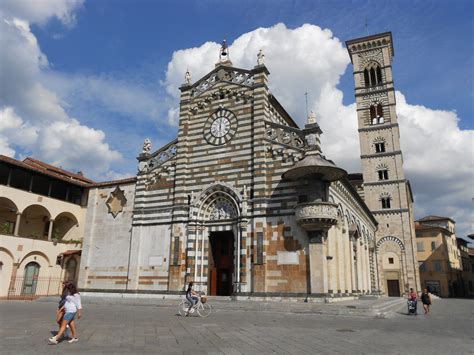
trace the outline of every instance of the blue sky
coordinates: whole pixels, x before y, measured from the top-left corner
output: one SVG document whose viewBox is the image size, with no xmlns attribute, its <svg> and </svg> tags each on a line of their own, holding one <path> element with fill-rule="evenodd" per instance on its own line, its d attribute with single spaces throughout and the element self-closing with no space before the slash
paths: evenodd
<svg viewBox="0 0 474 355">
<path fill-rule="evenodd" d="M 305 23 L 311 23 L 331 30 L 341 41 L 366 35 L 366 19 L 370 34 L 388 31 L 393 33 L 395 44 L 395 63 L 394 68 L 397 88 L 403 91 L 414 102 L 436 109 L 456 110 L 462 119 L 461 128 L 470 128 L 474 127 L 473 114 L 473 101 L 474 97 L 472 77 L 474 73 L 473 2 L 461 0 L 446 1 L 219 1 L 100 1 L 85 2 L 83 8 L 77 12 L 77 25 L 70 30 L 56 20 L 43 27 L 32 27 L 55 70 L 70 72 L 95 73 L 130 76 L 138 80 L 156 82 L 163 79 L 166 66 L 175 50 L 199 46 L 207 41 L 220 41 L 224 36 L 231 42 L 242 34 L 260 27 L 269 27 L 282 21 L 288 28 L 296 28 Z M 348 70 L 342 78 L 341 85 L 346 103 L 353 102 L 353 78 Z"/>
<path fill-rule="evenodd" d="M 231 58 L 236 66 L 252 67 L 258 48 L 264 48 L 269 69 L 271 90 L 299 123 L 304 123 L 304 91 L 310 92 L 310 106 L 317 114 L 324 132 L 323 148 L 328 156 L 350 171 L 360 171 L 353 88 L 352 68 L 343 41 L 367 35 L 366 20 L 369 34 L 392 31 L 395 47 L 394 74 L 406 172 L 415 192 L 417 217 L 427 214 L 442 214 L 454 217 L 465 233 L 472 229 L 473 163 L 474 41 L 473 1 L 462 0 L 442 1 L 249 1 L 37 0 L 6 0 L 0 5 L 1 27 L 0 80 L 0 153 L 20 158 L 30 155 L 71 170 L 81 170 L 97 181 L 135 175 L 137 155 L 146 136 L 152 138 L 154 150 L 174 138 L 177 132 L 176 111 L 180 84 L 186 68 L 190 68 L 195 81 L 214 67 L 219 42 L 225 37 L 231 45 Z"/>
</svg>

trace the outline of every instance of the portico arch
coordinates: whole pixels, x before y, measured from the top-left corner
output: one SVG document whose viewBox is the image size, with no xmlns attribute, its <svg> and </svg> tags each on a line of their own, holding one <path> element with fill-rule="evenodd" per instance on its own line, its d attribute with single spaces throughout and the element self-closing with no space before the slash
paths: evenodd
<svg viewBox="0 0 474 355">
<path fill-rule="evenodd" d="M 22 211 L 19 228 L 19 235 L 23 237 L 30 237 L 47 240 L 48 239 L 51 217 L 51 213 L 44 206 L 35 204 L 27 207 Z"/>
<path fill-rule="evenodd" d="M 18 208 L 16 204 L 11 200 L 5 197 L 0 197 L 0 234 L 14 235 L 15 229 L 18 222 L 18 217 L 17 219 L 18 212 Z"/>
</svg>

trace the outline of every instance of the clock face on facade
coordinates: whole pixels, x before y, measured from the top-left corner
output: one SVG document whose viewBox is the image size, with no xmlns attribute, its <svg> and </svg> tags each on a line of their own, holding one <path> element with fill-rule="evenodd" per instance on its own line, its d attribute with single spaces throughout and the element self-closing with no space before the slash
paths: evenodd
<svg viewBox="0 0 474 355">
<path fill-rule="evenodd" d="M 204 129 L 204 136 L 207 142 L 213 145 L 219 145 L 224 144 L 231 140 L 237 130 L 237 119 L 234 113 L 226 109 L 222 109 L 217 111 L 209 117 L 205 124 Z"/>
</svg>

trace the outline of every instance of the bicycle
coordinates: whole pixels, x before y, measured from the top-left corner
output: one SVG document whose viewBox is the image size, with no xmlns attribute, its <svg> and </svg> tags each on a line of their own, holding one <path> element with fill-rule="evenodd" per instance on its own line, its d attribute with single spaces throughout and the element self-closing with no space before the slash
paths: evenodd
<svg viewBox="0 0 474 355">
<path fill-rule="evenodd" d="M 209 316 L 211 313 L 212 309 L 211 305 L 207 302 L 207 297 L 202 296 L 198 298 L 198 302 L 197 303 L 191 310 L 190 314 L 194 313 L 195 310 L 199 316 L 204 318 Z M 178 306 L 179 315 L 180 314 L 181 316 L 185 316 L 188 310 L 191 305 L 190 301 L 185 298 L 184 297 Z"/>
</svg>

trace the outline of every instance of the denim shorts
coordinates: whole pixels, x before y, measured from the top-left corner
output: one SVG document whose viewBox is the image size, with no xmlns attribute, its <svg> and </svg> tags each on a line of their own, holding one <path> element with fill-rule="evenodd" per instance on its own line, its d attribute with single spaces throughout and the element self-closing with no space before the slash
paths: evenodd
<svg viewBox="0 0 474 355">
<path fill-rule="evenodd" d="M 76 313 L 77 312 L 69 312 L 65 313 L 65 314 L 63 318 L 63 320 L 70 322 L 70 321 L 74 320 Z"/>
</svg>

